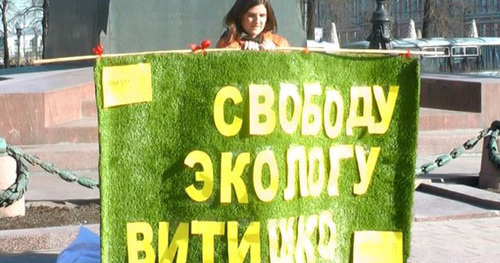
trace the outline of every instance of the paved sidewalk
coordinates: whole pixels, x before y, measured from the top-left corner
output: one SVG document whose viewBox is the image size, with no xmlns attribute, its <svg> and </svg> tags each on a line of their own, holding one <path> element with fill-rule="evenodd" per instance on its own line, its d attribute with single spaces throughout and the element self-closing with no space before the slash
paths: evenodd
<svg viewBox="0 0 500 263">
<path fill-rule="evenodd" d="M 500 262 L 500 216 L 493 218 L 488 218 L 430 222 L 415 222 L 412 227 L 411 255 L 408 262 L 413 263 L 444 263 L 448 262 L 453 263 L 491 263 Z"/>
</svg>

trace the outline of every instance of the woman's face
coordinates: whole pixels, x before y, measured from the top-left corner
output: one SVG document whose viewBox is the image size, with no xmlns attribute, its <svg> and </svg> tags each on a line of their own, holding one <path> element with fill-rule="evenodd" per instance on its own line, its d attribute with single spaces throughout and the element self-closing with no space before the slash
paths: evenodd
<svg viewBox="0 0 500 263">
<path fill-rule="evenodd" d="M 254 37 L 258 36 L 262 32 L 265 27 L 267 20 L 267 11 L 266 7 L 262 4 L 253 7 L 249 9 L 243 14 L 241 22 L 243 29 L 249 36 Z"/>
</svg>

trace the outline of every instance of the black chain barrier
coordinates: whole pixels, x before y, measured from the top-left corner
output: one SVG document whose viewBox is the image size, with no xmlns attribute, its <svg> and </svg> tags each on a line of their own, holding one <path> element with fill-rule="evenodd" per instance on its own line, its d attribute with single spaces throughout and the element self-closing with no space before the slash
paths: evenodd
<svg viewBox="0 0 500 263">
<path fill-rule="evenodd" d="M 448 163 L 453 159 L 460 157 L 466 150 L 469 150 L 476 146 L 479 141 L 485 137 L 489 135 L 491 136 L 490 140 L 487 146 L 489 153 L 490 159 L 495 166 L 495 167 L 500 169 L 500 154 L 498 150 L 497 141 L 497 137 L 500 131 L 500 121 L 496 121 L 491 124 L 491 126 L 480 131 L 479 135 L 471 138 L 461 145 L 452 150 L 449 154 L 445 154 L 438 157 L 434 160 L 436 161 L 421 165 L 419 168 L 416 168 L 415 173 L 418 177 L 418 175 L 426 174 L 434 170 L 439 167 L 441 167 Z"/>
<path fill-rule="evenodd" d="M 42 169 L 51 174 L 57 175 L 64 180 L 68 182 L 76 182 L 81 185 L 90 189 L 99 188 L 99 183 L 95 180 L 85 177 L 77 177 L 74 173 L 67 171 L 58 169 L 57 167 L 50 163 L 41 161 L 38 157 L 32 154 L 25 153 L 19 148 L 6 144 L 4 139 L 0 137 L 0 156 L 7 154 L 15 159 L 17 164 L 16 169 L 17 177 L 15 182 L 11 186 L 4 190 L 0 190 L 0 207 L 7 207 L 17 200 L 21 199 L 27 188 L 29 179 L 28 163 L 34 166 L 36 165 L 41 167 Z"/>
</svg>

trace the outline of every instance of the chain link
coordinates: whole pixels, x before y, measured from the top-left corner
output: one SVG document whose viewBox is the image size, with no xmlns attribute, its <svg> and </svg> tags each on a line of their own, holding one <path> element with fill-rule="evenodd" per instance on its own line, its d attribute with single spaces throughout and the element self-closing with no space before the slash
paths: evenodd
<svg viewBox="0 0 500 263">
<path fill-rule="evenodd" d="M 17 177 L 15 182 L 11 186 L 4 190 L 0 190 L 0 207 L 6 207 L 10 205 L 16 201 L 22 198 L 27 188 L 29 178 L 29 174 L 28 169 L 26 163 L 20 156 L 16 155 L 16 153 L 9 151 L 7 144 L 6 147 L 6 153 L 11 156 L 16 160 L 16 169 Z"/>
<path fill-rule="evenodd" d="M 488 144 L 488 148 L 490 153 L 490 159 L 494 165 L 498 168 L 500 168 L 500 153 L 498 152 L 497 139 L 498 134 L 500 131 L 500 121 L 496 121 L 492 123 L 491 128 L 486 128 L 479 132 L 478 136 L 468 139 L 464 144 L 457 147 L 450 152 L 450 154 L 441 155 L 433 162 L 424 164 L 415 170 L 416 175 L 426 174 L 432 171 L 437 168 L 442 166 L 448 163 L 453 159 L 460 157 L 466 150 L 469 150 L 476 146 L 478 142 L 486 136 L 491 135 L 490 140 Z"/>
<path fill-rule="evenodd" d="M 20 199 L 24 194 L 28 186 L 29 174 L 27 163 L 31 164 L 33 166 L 39 166 L 48 173 L 57 175 L 64 180 L 68 182 L 76 182 L 81 185 L 90 189 L 99 188 L 99 183 L 95 180 L 85 177 L 78 177 L 72 172 L 61 170 L 52 164 L 47 162 L 43 162 L 36 156 L 28 153 L 24 153 L 21 149 L 7 144 L 6 149 L 7 154 L 15 159 L 17 164 L 17 177 L 15 183 L 5 190 L 0 190 L 0 206 L 5 207 Z"/>
</svg>

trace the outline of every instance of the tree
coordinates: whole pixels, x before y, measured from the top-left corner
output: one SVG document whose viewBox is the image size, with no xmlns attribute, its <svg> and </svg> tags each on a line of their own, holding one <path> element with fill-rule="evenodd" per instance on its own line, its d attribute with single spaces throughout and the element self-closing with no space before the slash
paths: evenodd
<svg viewBox="0 0 500 263">
<path fill-rule="evenodd" d="M 372 27 L 370 20 L 375 9 L 375 1 L 370 0 L 370 2 L 357 0 L 353 1 L 331 0 L 327 0 L 331 5 L 332 19 L 337 27 L 339 39 L 341 44 L 349 43 L 350 42 L 363 40 L 370 34 Z M 356 32 L 355 36 L 353 32 Z"/>
<path fill-rule="evenodd" d="M 43 11 L 42 30 L 42 46 L 43 44 L 42 58 L 45 58 L 46 56 L 46 42 L 48 35 L 49 15 L 50 4 L 50 0 L 43 0 L 43 7 L 42 5 Z"/>
<path fill-rule="evenodd" d="M 466 29 L 464 25 L 466 12 L 472 7 L 472 2 L 465 0 L 423 0 L 424 4 L 422 33 L 423 37 L 461 37 L 465 36 L 465 31 Z"/>
<path fill-rule="evenodd" d="M 423 18 L 422 33 L 422 37 L 424 37 L 425 38 L 430 36 L 431 34 L 430 30 L 430 26 L 433 16 L 434 16 L 433 11 L 434 10 L 432 7 L 435 3 L 434 4 L 434 0 L 424 0 L 424 11 Z"/>
<path fill-rule="evenodd" d="M 7 10 L 9 5 L 9 1 L 7 0 L 2 0 L 0 7 L 0 9 L 2 17 L 3 40 L 4 52 L 4 62 L 5 68 L 9 68 L 10 66 L 9 58 L 8 37 L 7 13 Z"/>
<path fill-rule="evenodd" d="M 307 32 L 306 30 L 307 35 L 307 39 L 314 40 L 315 38 L 315 28 L 317 21 L 317 15 L 316 17 L 317 9 L 317 1 L 315 0 L 307 0 Z"/>
<path fill-rule="evenodd" d="M 324 1 L 328 3 L 342 4 L 345 1 L 339 0 L 300 0 L 300 4 L 302 15 L 304 29 L 306 30 L 307 39 L 314 40 L 315 38 L 315 28 L 317 25 L 318 1 Z M 341 9 L 332 9 L 331 11 L 333 16 L 335 16 L 335 11 Z M 330 22 L 335 22 L 334 20 Z"/>
</svg>

